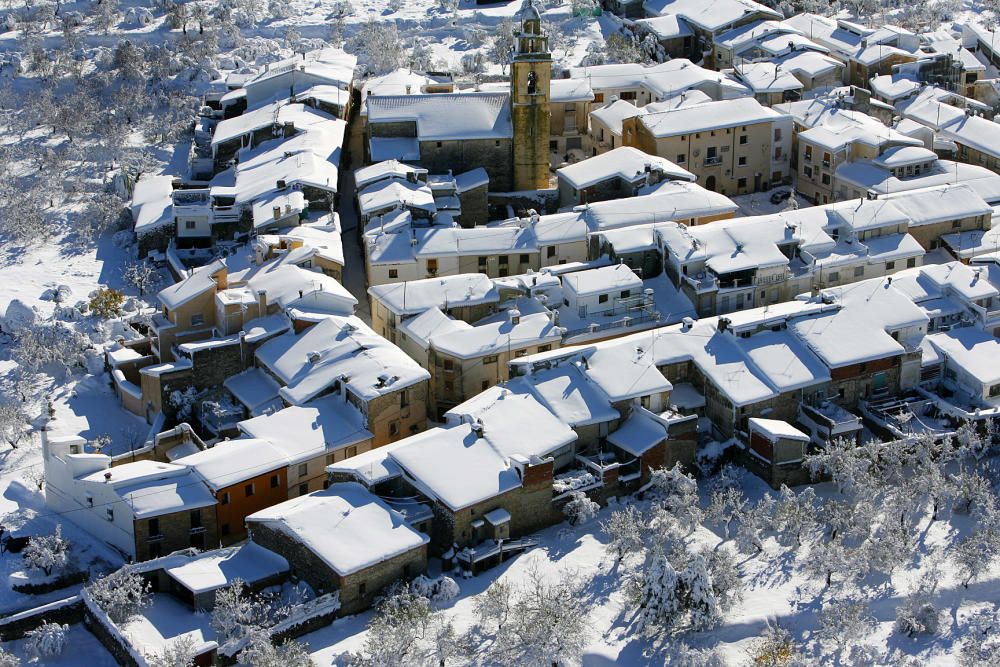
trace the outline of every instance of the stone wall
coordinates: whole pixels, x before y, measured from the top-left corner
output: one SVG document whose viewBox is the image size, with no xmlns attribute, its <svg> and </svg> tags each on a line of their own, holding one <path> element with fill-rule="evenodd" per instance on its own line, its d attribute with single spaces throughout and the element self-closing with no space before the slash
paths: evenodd
<svg viewBox="0 0 1000 667">
<path fill-rule="evenodd" d="M 217 514 L 215 506 L 200 508 L 201 526 L 205 530 L 193 533 L 191 510 L 186 510 L 156 517 L 159 524 L 159 536 L 150 536 L 150 519 L 137 519 L 134 524 L 136 558 L 140 561 L 157 557 L 194 546 L 201 548 L 211 548 L 219 543 L 217 520 Z M 192 544 L 192 534 L 202 534 L 200 545 Z"/>
<path fill-rule="evenodd" d="M 488 206 L 488 184 L 473 188 L 458 194 L 461 205 L 461 225 L 466 228 L 485 224 L 489 221 Z"/>
<path fill-rule="evenodd" d="M 388 393 L 369 401 L 367 405 L 367 428 L 374 436 L 371 446 L 376 447 L 393 442 L 425 430 L 427 425 L 427 406 L 429 390 L 429 381 L 425 380 L 401 390 Z M 407 391 L 408 405 L 405 407 L 401 406 L 401 391 Z"/>
<path fill-rule="evenodd" d="M 511 152 L 512 150 L 511 139 L 480 139 L 437 141 L 420 141 L 420 157 L 419 164 L 433 173 L 446 173 L 450 170 L 454 173 L 460 173 L 481 167 L 487 171 L 492 189 L 500 191 L 510 190 L 512 186 Z"/>
<path fill-rule="evenodd" d="M 4 641 L 12 641 L 24 637 L 27 632 L 36 628 L 47 622 L 53 622 L 63 624 L 74 624 L 84 621 L 84 605 L 82 599 L 78 596 L 73 596 L 66 600 L 55 602 L 8 616 L 0 621 L 0 638 Z"/>
</svg>

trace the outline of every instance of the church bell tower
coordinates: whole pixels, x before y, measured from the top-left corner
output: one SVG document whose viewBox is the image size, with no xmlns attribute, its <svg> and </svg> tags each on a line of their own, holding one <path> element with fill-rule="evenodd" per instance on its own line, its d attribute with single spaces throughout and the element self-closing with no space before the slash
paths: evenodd
<svg viewBox="0 0 1000 667">
<path fill-rule="evenodd" d="M 525 0 L 517 16 L 520 22 L 519 32 L 515 35 L 516 45 L 511 67 L 511 94 L 513 133 L 513 172 L 514 190 L 537 190 L 549 187 L 550 84 L 552 60 L 548 45 L 548 37 L 542 33 L 540 12 L 531 0 Z"/>
</svg>

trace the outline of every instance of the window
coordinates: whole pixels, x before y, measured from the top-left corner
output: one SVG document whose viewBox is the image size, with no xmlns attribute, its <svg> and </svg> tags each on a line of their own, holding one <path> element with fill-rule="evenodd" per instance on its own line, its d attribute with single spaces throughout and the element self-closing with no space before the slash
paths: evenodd
<svg viewBox="0 0 1000 667">
<path fill-rule="evenodd" d="M 481 391 L 485 391 L 490 388 L 489 387 L 490 385 L 488 380 L 483 380 L 481 383 Z"/>
<path fill-rule="evenodd" d="M 747 184 L 747 179 L 744 177 L 742 177 L 738 179 L 738 188 L 746 188 Z"/>
<path fill-rule="evenodd" d="M 201 313 L 192 315 L 191 320 L 191 326 L 199 326 L 204 324 L 204 317 Z"/>
<path fill-rule="evenodd" d="M 190 546 L 199 550 L 203 550 L 205 545 L 205 532 L 198 532 L 200 533 L 195 533 L 190 536 Z"/>
<path fill-rule="evenodd" d="M 190 526 L 192 529 L 199 528 L 203 527 L 201 511 L 200 509 L 192 510 L 189 514 L 190 522 Z"/>
<path fill-rule="evenodd" d="M 222 504 L 227 506 L 230 502 L 230 493 L 226 492 L 222 494 L 221 503 Z"/>
<path fill-rule="evenodd" d="M 148 522 L 148 533 L 150 537 L 155 537 L 161 535 L 159 522 L 159 518 L 151 518 Z"/>
<path fill-rule="evenodd" d="M 603 103 L 604 99 L 604 97 L 603 93 L 594 93 L 594 103 Z"/>
<path fill-rule="evenodd" d="M 398 278 L 398 270 L 394 269 L 390 269 L 388 272 L 389 278 L 392 279 Z"/>
<path fill-rule="evenodd" d="M 748 136 L 744 134 L 745 135 L 740 135 L 739 140 L 739 145 L 746 145 L 748 140 Z"/>
<path fill-rule="evenodd" d="M 505 255 L 501 255 L 503 256 L 499 256 L 499 265 L 503 266 L 507 266 L 509 262 L 509 257 Z"/>
<path fill-rule="evenodd" d="M 443 359 L 443 366 L 444 370 L 448 371 L 452 371 L 454 366 L 453 360 L 449 359 L 445 359 L 444 361 Z"/>
<path fill-rule="evenodd" d="M 959 229 L 961 226 L 961 222 L 959 221 L 952 221 L 951 226 L 952 229 Z"/>
<path fill-rule="evenodd" d="M 352 445 L 344 449 L 346 458 L 353 457 L 357 455 L 357 445 Z"/>
<path fill-rule="evenodd" d="M 155 544 L 150 544 L 148 550 L 150 559 L 158 558 L 162 556 L 162 543 L 153 543 Z"/>
<path fill-rule="evenodd" d="M 277 474 L 270 476 L 270 488 L 278 488 L 280 480 L 278 475 Z M 247 493 L 248 496 L 252 495 L 252 493 Z"/>
<path fill-rule="evenodd" d="M 399 425 L 397 421 L 393 421 L 389 423 L 389 436 L 396 436 L 399 432 Z"/>
<path fill-rule="evenodd" d="M 252 497 L 255 491 L 253 482 L 244 486 L 245 497 Z M 272 477 L 272 486 L 274 483 L 274 477 Z"/>
<path fill-rule="evenodd" d="M 804 175 L 808 178 L 812 178 L 812 173 L 813 175 L 812 168 L 809 166 L 805 166 L 804 165 L 803 170 Z"/>
<path fill-rule="evenodd" d="M 620 298 L 623 299 L 629 298 L 630 294 L 630 290 L 622 290 L 620 294 Z"/>
<path fill-rule="evenodd" d="M 230 524 L 226 523 L 223 523 L 220 529 L 221 535 L 225 536 L 229 535 L 231 531 L 230 528 Z"/>
<path fill-rule="evenodd" d="M 823 164 L 827 166 L 831 163 L 832 158 L 830 153 L 826 152 L 824 152 L 823 157 Z"/>
<path fill-rule="evenodd" d="M 893 261 L 887 261 L 885 267 L 886 271 L 893 270 L 895 267 L 895 262 Z"/>
<path fill-rule="evenodd" d="M 403 409 L 407 408 L 410 404 L 409 397 L 409 391 L 405 389 L 400 392 L 400 408 Z"/>
<path fill-rule="evenodd" d="M 358 587 L 358 594 L 362 597 L 366 595 L 366 584 L 365 582 L 361 582 Z"/>
<path fill-rule="evenodd" d="M 114 512 L 113 508 L 107 508 L 106 511 L 106 519 L 109 521 L 114 521 Z"/>
<path fill-rule="evenodd" d="M 551 344 L 545 344 L 547 345 L 542 345 L 538 346 L 537 351 L 540 352 L 546 352 L 551 350 L 552 349 Z"/>
<path fill-rule="evenodd" d="M 550 152 L 558 152 L 558 141 L 556 140 L 550 140 L 549 144 Z"/>
<path fill-rule="evenodd" d="M 519 261 L 521 264 L 525 264 L 529 262 L 529 255 L 527 254 L 521 254 L 519 257 Z"/>
<path fill-rule="evenodd" d="M 444 385 L 445 392 L 449 392 L 448 393 L 452 392 L 454 388 L 454 384 L 452 380 L 445 380 Z"/>
<path fill-rule="evenodd" d="M 821 182 L 825 185 L 829 185 L 831 181 L 830 176 L 829 174 L 825 173 L 824 172 L 821 176 Z"/>
<path fill-rule="evenodd" d="M 857 277 L 862 277 L 864 274 L 864 266 L 858 266 L 854 268 L 854 276 Z"/>
<path fill-rule="evenodd" d="M 746 166 L 747 162 L 747 158 L 744 156 L 739 156 L 737 162 L 738 166 Z"/>
<path fill-rule="evenodd" d="M 601 303 L 606 303 L 610 297 L 606 294 L 600 294 L 598 298 L 598 302 Z"/>
<path fill-rule="evenodd" d="M 495 140 L 495 146 L 498 147 L 500 146 L 500 142 L 499 140 Z"/>
<path fill-rule="evenodd" d="M 812 146 L 807 145 L 805 148 L 805 159 L 811 161 L 812 159 Z"/>
<path fill-rule="evenodd" d="M 916 266 L 916 258 L 909 258 L 907 261 L 907 268 L 912 268 Z"/>
<path fill-rule="evenodd" d="M 636 91 L 623 91 L 620 95 L 620 100 L 630 101 L 634 101 L 636 98 Z"/>
<path fill-rule="evenodd" d="M 437 259 L 427 259 L 427 271 L 430 273 L 436 273 L 438 269 L 438 263 Z"/>
<path fill-rule="evenodd" d="M 828 274 L 828 278 L 829 282 L 835 282 L 839 281 L 839 272 L 835 271 L 833 271 Z"/>
<path fill-rule="evenodd" d="M 546 253 L 548 258 L 551 258 L 556 256 L 556 247 L 554 246 L 548 246 L 547 249 Z"/>
<path fill-rule="evenodd" d="M 994 397 L 1000 395 L 1000 384 L 990 385 L 989 396 Z"/>
<path fill-rule="evenodd" d="M 298 475 L 300 478 L 308 475 L 308 463 L 303 463 L 298 465 Z"/>
<path fill-rule="evenodd" d="M 478 259 L 478 265 L 481 269 L 487 265 L 487 257 L 485 256 L 479 256 Z"/>
<path fill-rule="evenodd" d="M 498 359 L 499 358 L 495 355 L 492 355 L 484 357 L 483 361 L 484 365 L 489 364 L 493 364 L 497 363 Z"/>
<path fill-rule="evenodd" d="M 298 485 L 298 495 L 302 496 L 309 494 L 308 483 L 302 483 Z"/>
<path fill-rule="evenodd" d="M 436 141 L 436 147 L 438 148 L 442 148 L 443 146 L 443 142 L 438 141 L 437 143 Z"/>
<path fill-rule="evenodd" d="M 330 465 L 336 462 L 336 457 L 335 453 L 330 453 L 326 455 L 326 465 Z"/>
<path fill-rule="evenodd" d="M 683 164 L 685 162 L 686 158 L 685 154 L 677 154 L 676 158 L 675 163 L 679 164 Z"/>
</svg>

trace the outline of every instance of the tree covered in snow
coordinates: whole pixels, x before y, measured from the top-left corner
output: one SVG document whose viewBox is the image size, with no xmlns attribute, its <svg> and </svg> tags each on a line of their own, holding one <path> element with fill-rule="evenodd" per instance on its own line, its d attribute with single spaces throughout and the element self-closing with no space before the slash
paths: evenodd
<svg viewBox="0 0 1000 667">
<path fill-rule="evenodd" d="M 511 584 L 504 580 L 496 579 L 482 594 L 475 596 L 473 610 L 479 625 L 488 631 L 498 633 L 502 632 L 512 610 L 514 602 L 514 590 Z"/>
<path fill-rule="evenodd" d="M 951 556 L 963 587 L 968 588 L 971 582 L 990 569 L 992 565 L 1000 556 L 1000 532 L 995 524 L 978 527 L 974 532 L 952 546 L 951 551 Z"/>
<path fill-rule="evenodd" d="M 100 288 L 93 293 L 88 303 L 88 307 L 91 313 L 98 317 L 105 319 L 115 317 L 121 314 L 121 310 L 125 300 L 125 296 L 120 291 L 109 288 Z"/>
<path fill-rule="evenodd" d="M 14 450 L 29 437 L 28 424 L 28 416 L 22 403 L 10 401 L 0 402 L 0 440 Z"/>
<path fill-rule="evenodd" d="M 272 644 L 270 635 L 266 631 L 258 630 L 251 634 L 246 647 L 241 650 L 237 656 L 237 664 L 255 667 L 313 667 L 315 663 L 311 659 L 307 645 L 291 639 L 286 640 L 279 645 Z"/>
<path fill-rule="evenodd" d="M 773 528 L 778 534 L 779 542 L 788 546 L 801 546 L 803 542 L 818 525 L 817 516 L 815 488 L 808 486 L 797 492 L 782 484 L 772 520 Z"/>
<path fill-rule="evenodd" d="M 92 601 L 116 623 L 120 624 L 125 623 L 149 604 L 151 588 L 149 582 L 131 568 L 126 566 L 94 581 L 85 589 Z"/>
<path fill-rule="evenodd" d="M 12 356 L 19 366 L 32 373 L 40 371 L 44 368 L 50 368 L 68 374 L 72 371 L 84 367 L 85 359 L 84 351 L 90 345 L 81 334 L 59 322 L 34 324 L 22 328 L 14 334 L 14 345 Z"/>
<path fill-rule="evenodd" d="M 2 647 L 0 647 L 0 667 L 20 667 L 21 663 L 20 659 L 15 655 L 7 651 Z"/>
<path fill-rule="evenodd" d="M 431 619 L 432 609 L 427 598 L 414 594 L 407 586 L 396 586 L 380 603 L 368 626 L 368 633 L 361 653 L 353 658 L 358 664 L 365 665 L 392 667 L 401 667 L 413 664 L 421 650 L 420 640 L 424 637 Z"/>
<path fill-rule="evenodd" d="M 250 593 L 242 579 L 236 578 L 229 585 L 217 590 L 211 616 L 211 624 L 218 636 L 221 644 L 242 640 L 257 630 L 268 627 L 269 608 L 259 597 Z"/>
<path fill-rule="evenodd" d="M 806 665 L 802 658 L 790 632 L 776 623 L 769 622 L 761 636 L 752 642 L 747 652 L 751 664 L 755 667 L 797 667 Z"/>
<path fill-rule="evenodd" d="M 696 554 L 688 565 L 678 576 L 678 596 L 682 606 L 687 612 L 691 626 L 696 630 L 706 630 L 714 627 L 722 621 L 723 613 L 713 583 L 706 559 L 702 554 Z"/>
<path fill-rule="evenodd" d="M 923 634 L 930 635 L 938 634 L 940 623 L 940 613 L 927 591 L 920 589 L 906 597 L 897 607 L 894 628 L 895 632 L 910 637 Z"/>
<path fill-rule="evenodd" d="M 487 659 L 501 665 L 523 665 L 527 664 L 546 665 L 576 663 L 590 639 L 587 609 L 583 599 L 586 582 L 573 572 L 563 572 L 555 581 L 551 581 L 533 567 L 528 573 L 528 582 L 518 590 L 509 621 L 503 631 L 489 648 Z"/>
<path fill-rule="evenodd" d="M 65 568 L 69 562 L 70 553 L 69 542 L 61 536 L 61 525 L 57 525 L 53 534 L 31 537 L 22 554 L 24 565 L 30 570 L 38 570 L 48 576 Z"/>
<path fill-rule="evenodd" d="M 640 581 L 637 600 L 638 610 L 636 624 L 639 631 L 650 636 L 660 635 L 670 631 L 680 622 L 683 612 L 682 604 L 678 596 L 679 578 L 665 553 L 656 549 L 650 554 L 645 565 L 639 575 Z"/>
<path fill-rule="evenodd" d="M 583 491 L 575 491 L 570 494 L 570 500 L 564 505 L 563 510 L 564 515 L 568 518 L 571 525 L 577 526 L 593 519 L 597 514 L 600 508 L 599 504 L 593 501 Z"/>
<path fill-rule="evenodd" d="M 25 651 L 32 661 L 44 661 L 61 655 L 66 647 L 67 639 L 68 625 L 51 622 L 46 622 L 35 628 L 26 632 Z"/>
<path fill-rule="evenodd" d="M 642 63 L 645 59 L 640 44 L 632 34 L 625 34 L 618 32 L 614 32 L 606 38 L 604 47 L 608 63 Z"/>
<path fill-rule="evenodd" d="M 1000 664 L 1000 610 L 994 604 L 994 608 L 980 609 L 971 615 L 962 627 L 962 639 L 957 663 L 963 667 L 979 667 Z"/>
<path fill-rule="evenodd" d="M 188 634 L 176 638 L 147 660 L 151 667 L 193 667 L 197 643 L 192 635 Z"/>
<path fill-rule="evenodd" d="M 398 68 L 406 60 L 406 50 L 397 28 L 395 22 L 377 21 L 373 16 L 364 24 L 346 44 L 347 50 L 356 53 L 367 66 L 371 74 L 385 74 Z"/>
<path fill-rule="evenodd" d="M 684 473 L 680 463 L 676 463 L 671 469 L 661 468 L 652 471 L 649 482 L 646 487 L 654 499 L 654 503 L 675 519 L 685 532 L 690 533 L 701 523 L 703 515 L 698 494 L 697 483 L 693 476 Z"/>
<path fill-rule="evenodd" d="M 516 48 L 516 41 L 515 37 L 516 29 L 513 22 L 508 18 L 504 18 L 497 26 L 489 45 L 488 54 L 490 61 L 499 66 L 503 74 L 506 75 L 507 69 L 511 62 Z"/>
<path fill-rule="evenodd" d="M 185 421 L 190 419 L 193 415 L 198 396 L 198 391 L 193 387 L 189 387 L 184 390 L 174 390 L 168 397 L 168 404 L 175 410 L 177 421 Z"/>
<path fill-rule="evenodd" d="M 162 274 L 146 260 L 138 260 L 127 263 L 123 270 L 123 278 L 126 283 L 134 287 L 138 290 L 140 296 L 144 295 L 157 287 L 162 280 Z"/>
<path fill-rule="evenodd" d="M 601 524 L 602 529 L 606 532 L 610 540 L 610 546 L 615 554 L 616 560 L 621 561 L 628 554 L 636 552 L 643 548 L 646 528 L 642 515 L 633 505 L 629 504 L 623 509 L 612 512 L 609 518 Z"/>
<path fill-rule="evenodd" d="M 819 617 L 819 626 L 818 636 L 825 645 L 832 646 L 836 654 L 845 655 L 859 642 L 869 635 L 875 627 L 876 623 L 867 602 L 860 599 L 841 598 L 827 602 L 823 607 Z"/>
<path fill-rule="evenodd" d="M 443 575 L 433 579 L 423 575 L 420 575 L 411 582 L 411 588 L 414 594 L 425 598 L 434 603 L 446 602 L 455 598 L 460 594 L 460 586 L 450 577 Z"/>
</svg>

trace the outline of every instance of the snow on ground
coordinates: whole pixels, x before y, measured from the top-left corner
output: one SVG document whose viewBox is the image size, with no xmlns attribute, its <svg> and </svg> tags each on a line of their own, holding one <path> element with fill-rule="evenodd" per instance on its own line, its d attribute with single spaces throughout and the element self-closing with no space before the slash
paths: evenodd
<svg viewBox="0 0 1000 667">
<path fill-rule="evenodd" d="M 572 572 L 575 579 L 587 581 L 586 594 L 592 640 L 584 652 L 583 665 L 629 665 L 662 664 L 645 640 L 632 628 L 632 614 L 619 579 L 623 566 L 615 563 L 600 525 L 617 508 L 615 503 L 601 511 L 596 520 L 574 529 L 561 524 L 537 533 L 539 546 L 506 563 L 466 580 L 456 576 L 462 594 L 444 608 L 460 633 L 475 624 L 474 601 L 495 579 L 524 585 L 535 568 L 552 580 L 563 572 Z M 833 598 L 844 599 L 846 588 L 826 588 L 823 581 L 804 576 L 800 566 L 810 556 L 806 550 L 782 547 L 772 535 L 765 540 L 763 553 L 753 557 L 737 556 L 738 570 L 746 587 L 742 602 L 728 613 L 722 627 L 702 633 L 688 633 L 678 638 L 695 648 L 717 648 L 729 665 L 745 664 L 751 642 L 759 637 L 771 621 L 789 630 L 800 644 L 814 651 L 821 609 Z M 922 580 L 936 551 L 970 529 L 967 517 L 951 517 L 951 521 L 923 522 L 917 528 L 921 545 L 916 569 L 898 572 L 887 582 L 865 581 L 862 589 L 854 591 L 866 600 L 877 623 L 864 641 L 883 655 L 912 656 L 925 665 L 957 665 L 956 650 L 961 630 L 970 613 L 997 601 L 1000 572 L 995 572 L 965 588 L 953 577 L 944 577 L 935 597 L 948 619 L 938 637 L 906 639 L 892 632 L 897 606 Z M 318 666 L 335 665 L 340 654 L 361 650 L 365 640 L 365 628 L 371 616 L 371 612 L 337 620 L 334 624 L 304 637 Z M 722 541 L 719 533 L 700 526 L 688 541 L 697 548 L 717 548 Z M 746 472 L 741 479 L 742 488 L 753 501 L 773 492 L 759 479 Z M 838 492 L 829 484 L 816 485 L 819 497 L 832 497 Z M 628 497 L 620 503 L 644 504 Z M 708 482 L 701 483 L 704 504 Z"/>
<path fill-rule="evenodd" d="M 191 636 L 198 643 L 216 640 L 216 634 L 211 627 L 211 614 L 192 611 L 190 607 L 169 594 L 153 593 L 151 605 L 143 610 L 142 614 L 126 624 L 122 630 L 125 635 L 142 654 L 149 656 L 159 653 L 175 639 L 182 636 Z"/>
</svg>

